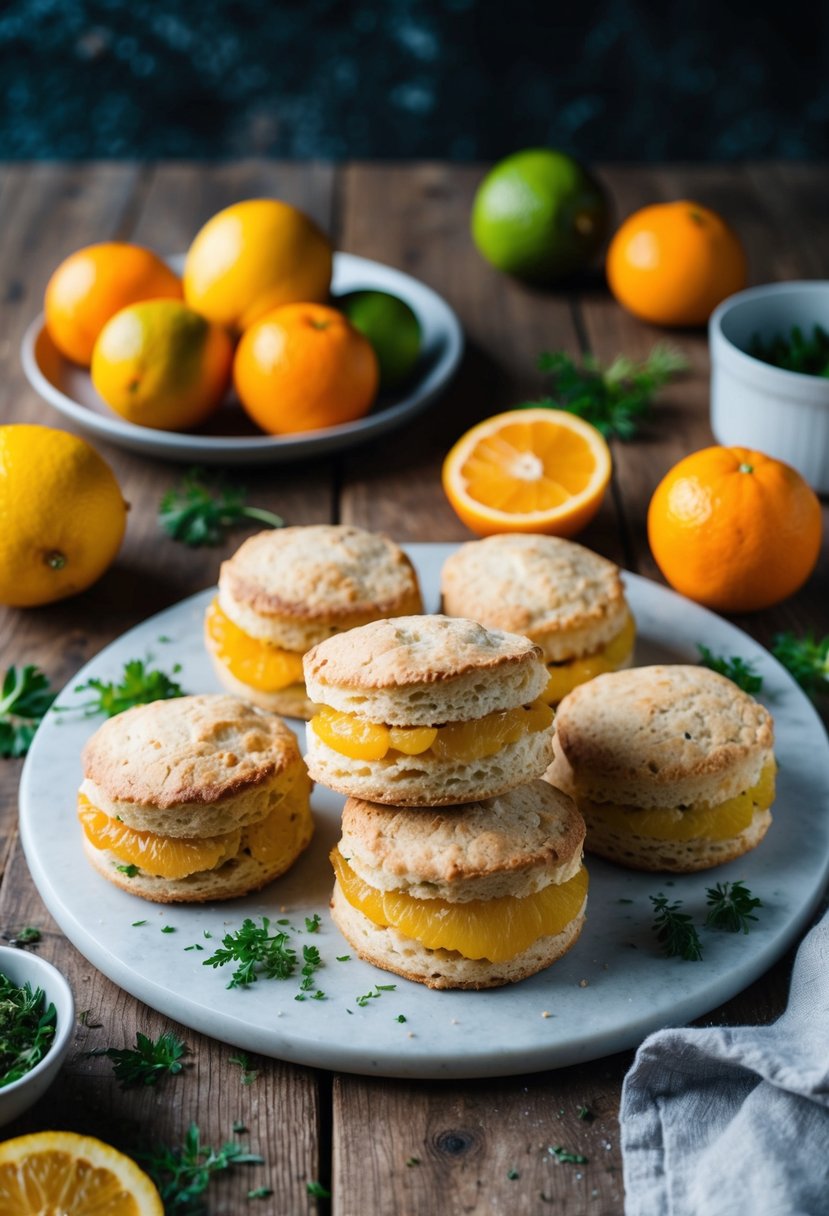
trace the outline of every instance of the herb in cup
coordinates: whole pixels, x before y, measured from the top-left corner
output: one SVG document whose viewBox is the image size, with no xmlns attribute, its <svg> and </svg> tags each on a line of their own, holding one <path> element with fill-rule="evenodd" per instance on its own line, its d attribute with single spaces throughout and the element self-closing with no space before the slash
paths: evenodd
<svg viewBox="0 0 829 1216">
<path fill-rule="evenodd" d="M 19 987 L 0 972 L 0 1089 L 22 1078 L 43 1059 L 53 1043 L 56 1026 L 56 1010 L 51 1002 L 47 1005 L 42 988 L 32 989 L 28 982 Z"/>
<path fill-rule="evenodd" d="M 786 334 L 778 334 L 767 340 L 762 339 L 757 333 L 753 337 L 747 352 L 753 357 L 781 369 L 825 378 L 829 377 L 829 334 L 822 326 L 814 324 L 811 337 L 805 336 L 801 327 L 796 325 Z"/>
</svg>

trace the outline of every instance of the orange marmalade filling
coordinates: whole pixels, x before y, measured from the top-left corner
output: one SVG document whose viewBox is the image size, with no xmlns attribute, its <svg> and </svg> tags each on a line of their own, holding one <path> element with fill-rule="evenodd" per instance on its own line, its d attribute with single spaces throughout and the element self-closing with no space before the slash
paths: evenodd
<svg viewBox="0 0 829 1216">
<path fill-rule="evenodd" d="M 420 755 L 426 753 L 443 760 L 475 761 L 495 754 L 508 744 L 517 742 L 527 733 L 548 730 L 553 720 L 553 710 L 541 699 L 529 705 L 491 713 L 480 719 L 437 726 L 401 727 L 369 722 L 354 715 L 322 707 L 311 720 L 310 726 L 325 744 L 339 753 L 353 759 L 374 761 L 382 759 L 390 754 Z"/>
<path fill-rule="evenodd" d="M 547 703 L 555 706 L 575 687 L 601 674 L 619 669 L 633 651 L 636 630 L 634 618 L 629 614 L 623 628 L 602 648 L 594 654 L 560 663 L 548 663 L 549 682 L 542 696 Z"/>
<path fill-rule="evenodd" d="M 249 636 L 228 617 L 214 598 L 205 616 L 205 629 L 211 651 L 236 679 L 254 689 L 264 692 L 276 692 L 291 685 L 304 683 L 301 654 L 281 649 L 266 641 Z"/>
<path fill-rule="evenodd" d="M 249 826 L 211 837 L 193 838 L 172 837 L 132 828 L 95 807 L 84 794 L 78 794 L 78 816 L 86 837 L 94 847 L 111 852 L 123 865 L 134 865 L 149 875 L 172 880 L 181 879 L 195 873 L 213 870 L 241 852 L 246 852 L 268 867 L 287 869 L 312 837 L 312 823 L 307 794 L 307 783 L 303 783 L 304 797 L 293 788 L 265 819 Z"/>
<path fill-rule="evenodd" d="M 756 812 L 768 809 L 774 800 L 776 766 L 773 758 L 764 766 L 759 781 L 747 791 L 717 804 L 703 804 L 687 810 L 672 808 L 639 809 L 579 799 L 579 804 L 589 816 L 592 822 L 600 821 L 604 826 L 621 833 L 629 833 L 665 841 L 685 841 L 701 838 L 713 840 L 728 839 L 739 834 L 749 826 Z"/>
<path fill-rule="evenodd" d="M 382 891 L 372 887 L 358 876 L 335 846 L 330 856 L 341 890 L 347 902 L 380 927 L 392 927 L 428 948 L 454 951 L 469 959 L 487 959 L 493 963 L 509 961 L 541 938 L 558 934 L 578 915 L 587 894 L 588 876 L 584 866 L 568 881 L 559 885 L 551 884 L 535 894 L 521 898 L 506 896 L 493 899 L 453 903 L 440 899 L 416 899 L 398 890 Z"/>
</svg>

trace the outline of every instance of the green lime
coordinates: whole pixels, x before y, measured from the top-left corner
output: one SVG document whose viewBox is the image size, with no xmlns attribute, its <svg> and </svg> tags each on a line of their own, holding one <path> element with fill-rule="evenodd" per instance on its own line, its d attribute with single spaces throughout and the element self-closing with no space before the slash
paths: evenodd
<svg viewBox="0 0 829 1216">
<path fill-rule="evenodd" d="M 421 330 L 417 317 L 410 307 L 396 296 L 380 291 L 367 290 L 353 292 L 338 298 L 335 302 L 354 327 L 366 337 L 375 350 L 379 365 L 381 390 L 397 387 L 411 374 L 416 362 L 421 348 Z"/>
<path fill-rule="evenodd" d="M 569 155 L 550 149 L 529 149 L 512 154 L 496 164 L 480 184 L 474 200 L 471 221 L 473 240 L 482 254 L 495 268 L 531 281 L 552 282 L 587 266 L 598 252 L 609 228 L 610 210 L 607 196 L 598 181 Z"/>
</svg>

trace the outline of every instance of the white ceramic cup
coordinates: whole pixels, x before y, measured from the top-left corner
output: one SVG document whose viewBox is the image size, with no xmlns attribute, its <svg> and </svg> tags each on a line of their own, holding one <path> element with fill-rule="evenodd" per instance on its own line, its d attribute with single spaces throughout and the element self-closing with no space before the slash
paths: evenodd
<svg viewBox="0 0 829 1216">
<path fill-rule="evenodd" d="M 52 1045 L 43 1059 L 21 1078 L 0 1089 L 0 1127 L 16 1118 L 41 1098 L 56 1077 L 70 1047 L 74 1030 L 74 1002 L 71 989 L 66 979 L 54 966 L 31 952 L 18 948 L 0 947 L 0 971 L 17 986 L 29 983 L 33 989 L 40 987 L 44 992 L 46 1003 L 53 1003 L 56 1010 L 56 1030 Z"/>
<path fill-rule="evenodd" d="M 829 332 L 829 281 L 795 281 L 758 286 L 730 296 L 717 307 L 709 321 L 711 361 L 711 426 L 718 443 L 729 446 L 747 446 L 788 463 L 798 470 L 818 493 L 829 493 L 829 378 L 793 372 L 770 365 L 747 353 L 755 335 L 763 340 L 790 333 L 796 325 L 809 337 L 817 323 Z"/>
</svg>

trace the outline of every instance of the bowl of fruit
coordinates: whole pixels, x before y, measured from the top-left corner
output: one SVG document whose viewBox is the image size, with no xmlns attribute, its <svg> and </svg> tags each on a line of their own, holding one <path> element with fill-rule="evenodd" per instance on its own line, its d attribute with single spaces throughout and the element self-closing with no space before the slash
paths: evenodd
<svg viewBox="0 0 829 1216">
<path fill-rule="evenodd" d="M 742 291 L 723 301 L 712 314 L 709 325 L 711 357 L 711 426 L 719 444 L 740 445 L 758 450 L 794 466 L 817 492 L 829 493 L 829 281 L 804 281 L 767 284 Z"/>
<path fill-rule="evenodd" d="M 55 1079 L 69 1050 L 74 1028 L 74 1002 L 70 986 L 62 974 L 52 965 L 29 951 L 20 948 L 0 947 L 0 1126 L 16 1118 L 42 1097 Z"/>
<path fill-rule="evenodd" d="M 29 325 L 20 352 L 26 376 L 42 398 L 88 433 L 146 454 L 201 463 L 267 463 L 320 455 L 387 432 L 423 411 L 446 388 L 464 349 L 462 331 L 455 313 L 435 291 L 409 275 L 365 258 L 333 250 L 327 236 L 302 211 L 274 198 L 239 202 L 212 217 L 195 236 L 187 253 L 163 258 L 150 249 L 125 242 L 103 242 L 71 253 L 55 270 L 46 289 L 43 313 Z"/>
</svg>

